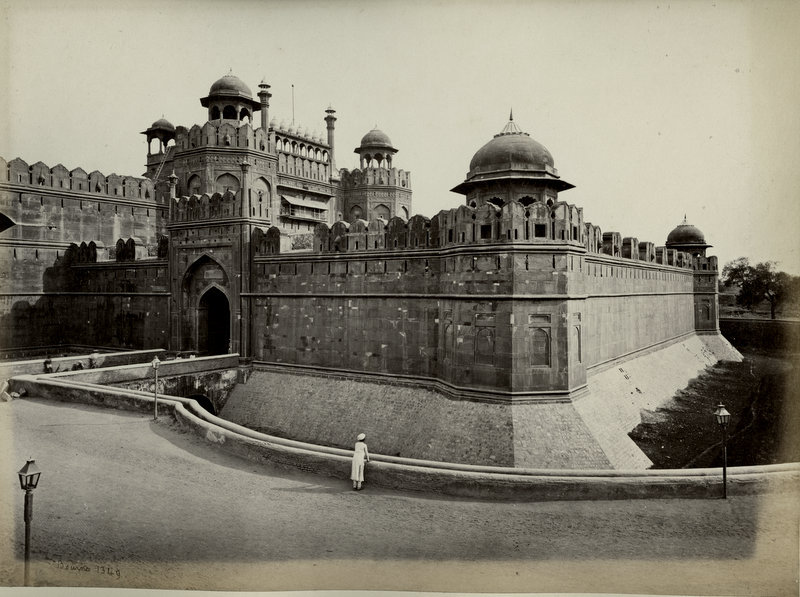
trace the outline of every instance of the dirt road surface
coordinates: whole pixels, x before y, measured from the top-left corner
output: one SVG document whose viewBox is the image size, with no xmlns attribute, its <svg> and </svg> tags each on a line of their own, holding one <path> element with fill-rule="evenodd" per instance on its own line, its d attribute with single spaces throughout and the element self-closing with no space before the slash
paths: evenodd
<svg viewBox="0 0 800 597">
<path fill-rule="evenodd" d="M 22 584 L 23 498 L 15 472 L 32 457 L 44 472 L 34 498 L 31 577 L 37 586 L 120 587 L 262 591 L 323 589 L 484 592 L 648 593 L 694 595 L 798 595 L 798 504 L 796 495 L 778 493 L 713 500 L 570 501 L 537 503 L 498 503 L 388 490 L 369 486 L 354 493 L 347 482 L 300 473 L 285 473 L 225 454 L 181 431 L 166 414 L 157 421 L 139 414 L 31 399 L 0 403 L 0 587 Z"/>
</svg>

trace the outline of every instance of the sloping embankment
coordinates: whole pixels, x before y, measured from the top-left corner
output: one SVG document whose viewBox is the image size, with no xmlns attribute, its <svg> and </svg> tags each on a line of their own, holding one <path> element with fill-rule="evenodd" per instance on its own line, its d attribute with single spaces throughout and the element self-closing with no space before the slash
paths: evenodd
<svg viewBox="0 0 800 597">
<path fill-rule="evenodd" d="M 497 404 L 454 400 L 428 389 L 338 378 L 264 370 L 255 370 L 247 383 L 236 386 L 220 416 L 227 420 L 269 434 L 304 442 L 349 449 L 358 433 L 366 432 L 371 450 L 384 455 L 464 464 L 545 469 L 644 469 L 652 464 L 627 435 L 640 421 L 641 409 L 653 409 L 666 401 L 707 367 L 722 359 L 742 358 L 721 336 L 692 336 L 682 341 L 591 375 L 586 392 L 571 403 Z"/>
</svg>

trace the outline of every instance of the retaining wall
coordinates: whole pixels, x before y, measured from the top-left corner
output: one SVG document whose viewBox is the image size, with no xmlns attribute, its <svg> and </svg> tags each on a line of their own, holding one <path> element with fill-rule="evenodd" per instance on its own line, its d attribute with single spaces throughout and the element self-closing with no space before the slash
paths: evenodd
<svg viewBox="0 0 800 597">
<path fill-rule="evenodd" d="M 738 348 L 751 348 L 787 351 L 795 354 L 800 352 L 800 321 L 757 319 L 719 318 L 720 331 Z"/>
</svg>

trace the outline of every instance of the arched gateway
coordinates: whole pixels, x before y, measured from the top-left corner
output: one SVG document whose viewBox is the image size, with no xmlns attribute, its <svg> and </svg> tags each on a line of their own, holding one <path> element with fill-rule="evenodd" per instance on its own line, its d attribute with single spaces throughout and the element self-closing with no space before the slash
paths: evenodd
<svg viewBox="0 0 800 597">
<path fill-rule="evenodd" d="M 229 279 L 223 267 L 208 255 L 204 255 L 190 266 L 183 278 L 180 314 L 181 322 L 181 350 L 193 350 L 201 354 L 225 354 L 229 352 L 231 340 L 231 309 L 229 297 Z"/>
<path fill-rule="evenodd" d="M 204 293 L 199 302 L 197 309 L 197 349 L 199 353 L 212 355 L 229 353 L 230 333 L 230 307 L 227 298 L 223 292 L 216 287 L 212 287 Z"/>
</svg>

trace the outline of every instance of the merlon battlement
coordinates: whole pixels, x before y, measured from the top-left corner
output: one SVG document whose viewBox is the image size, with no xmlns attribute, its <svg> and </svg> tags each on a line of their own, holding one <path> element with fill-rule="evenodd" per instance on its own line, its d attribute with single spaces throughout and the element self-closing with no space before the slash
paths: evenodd
<svg viewBox="0 0 800 597">
<path fill-rule="evenodd" d="M 0 183 L 6 183 L 56 189 L 60 190 L 99 194 L 117 198 L 154 199 L 155 197 L 152 181 L 147 178 L 120 176 L 113 173 L 107 176 L 96 170 L 88 174 L 80 167 L 69 170 L 60 163 L 52 168 L 40 161 L 30 165 L 19 157 L 7 162 L 0 156 Z"/>
<path fill-rule="evenodd" d="M 411 188 L 411 173 L 402 169 L 381 167 L 366 167 L 362 169 L 357 168 L 350 170 L 344 168 L 340 169 L 341 184 L 344 189 L 356 188 L 365 185 L 384 185 Z"/>
<path fill-rule="evenodd" d="M 184 222 L 217 218 L 233 217 L 238 214 L 239 200 L 238 195 L 230 191 L 223 193 L 218 192 L 211 194 L 205 193 L 201 195 L 182 196 L 173 200 L 173 207 L 171 215 L 171 222 Z"/>
<path fill-rule="evenodd" d="M 249 123 L 245 123 L 238 127 L 227 121 L 222 120 L 218 121 L 210 121 L 201 126 L 196 124 L 188 129 L 182 126 L 177 126 L 175 132 L 175 146 L 180 152 L 202 147 L 223 147 L 248 148 L 271 153 L 275 151 L 274 145 L 270 145 L 270 135 L 262 128 L 254 129 Z"/>
</svg>

